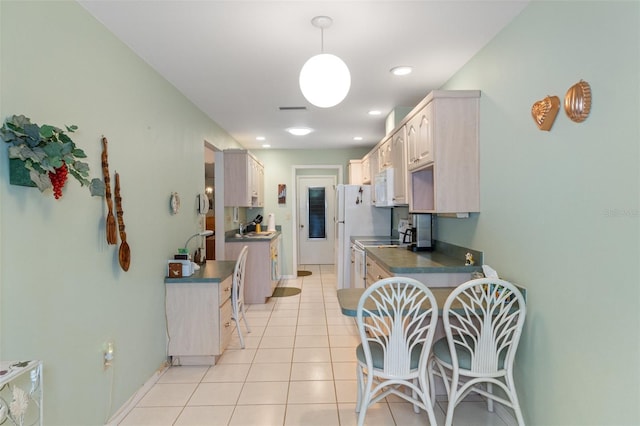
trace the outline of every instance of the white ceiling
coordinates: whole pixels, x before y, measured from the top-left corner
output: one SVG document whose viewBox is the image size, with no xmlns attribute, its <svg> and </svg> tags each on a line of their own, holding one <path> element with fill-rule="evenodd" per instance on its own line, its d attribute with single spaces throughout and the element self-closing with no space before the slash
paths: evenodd
<svg viewBox="0 0 640 426">
<path fill-rule="evenodd" d="M 473 1 L 310 1 L 302 0 L 286 1 L 126 0 L 78 0 L 82 5 L 120 39 L 247 149 L 259 149 L 264 142 L 256 141 L 256 136 L 264 136 L 274 149 L 371 147 L 384 137 L 386 116 L 395 106 L 415 106 L 430 90 L 439 88 L 523 9 L 529 0 Z M 346 99 L 336 107 L 325 109 L 314 107 L 305 100 L 298 86 L 298 74 L 305 60 L 320 52 L 321 34 L 310 22 L 313 16 L 326 15 L 333 19 L 333 25 L 324 31 L 324 52 L 340 56 L 350 68 L 352 84 Z M 303 138 L 291 136 L 284 129 L 295 126 L 307 126 L 316 130 Z M 405 77 L 395 77 L 388 71 L 396 65 L 411 65 L 415 72 Z M 307 111 L 281 111 L 279 107 L 307 106 Z M 379 117 L 368 116 L 368 111 L 374 109 L 382 111 Z M 353 136 L 361 136 L 363 140 L 356 143 Z"/>
</svg>

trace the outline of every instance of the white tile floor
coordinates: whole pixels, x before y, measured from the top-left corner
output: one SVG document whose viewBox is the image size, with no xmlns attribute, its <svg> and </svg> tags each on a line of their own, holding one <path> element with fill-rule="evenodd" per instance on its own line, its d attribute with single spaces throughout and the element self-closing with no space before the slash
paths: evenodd
<svg viewBox="0 0 640 426">
<path fill-rule="evenodd" d="M 322 266 L 313 265 L 304 268 L 313 274 L 280 284 L 303 289 L 300 295 L 270 299 L 266 305 L 250 305 L 246 316 L 253 332 L 245 335 L 246 348 L 242 350 L 236 333 L 232 342 L 215 366 L 171 367 L 128 414 L 120 424 L 124 426 L 137 425 L 248 425 L 299 425 L 303 426 L 355 425 L 356 379 L 355 348 L 359 341 L 353 318 L 342 316 L 337 301 L 334 269 L 332 265 Z M 366 420 L 366 425 L 428 425 L 426 413 L 415 414 L 411 405 L 399 399 L 388 398 L 368 410 Z M 454 425 L 509 425 L 496 413 L 488 413 L 485 403 L 478 399 L 461 402 L 455 412 Z M 446 410 L 446 397 L 436 403 L 435 411 L 438 424 L 443 424 Z"/>
</svg>

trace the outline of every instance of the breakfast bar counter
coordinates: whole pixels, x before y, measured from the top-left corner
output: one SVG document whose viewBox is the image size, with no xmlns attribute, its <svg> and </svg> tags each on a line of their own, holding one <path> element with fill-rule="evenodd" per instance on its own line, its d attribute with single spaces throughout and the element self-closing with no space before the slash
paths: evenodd
<svg viewBox="0 0 640 426">
<path fill-rule="evenodd" d="M 482 272 L 481 265 L 465 265 L 464 253 L 460 257 L 455 257 L 448 253 L 439 251 L 430 251 L 414 252 L 403 248 L 391 247 L 366 247 L 367 255 L 372 257 L 373 259 L 390 272 L 394 274 L 417 273 L 463 273 Z"/>
</svg>

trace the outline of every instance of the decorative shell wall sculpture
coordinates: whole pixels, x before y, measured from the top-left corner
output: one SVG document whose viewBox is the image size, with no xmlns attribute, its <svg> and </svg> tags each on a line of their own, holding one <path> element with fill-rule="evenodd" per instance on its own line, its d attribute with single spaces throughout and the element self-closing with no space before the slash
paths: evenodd
<svg viewBox="0 0 640 426">
<path fill-rule="evenodd" d="M 557 96 L 546 96 L 548 97 L 534 103 L 531 110 L 532 116 L 540 130 L 549 131 L 551 128 L 556 118 L 559 109 L 560 101 Z"/>
<path fill-rule="evenodd" d="M 567 115 L 572 121 L 579 123 L 584 121 L 589 116 L 591 105 L 591 92 L 590 85 L 582 79 L 581 81 L 573 85 L 566 93 L 564 101 L 564 108 Z"/>
</svg>

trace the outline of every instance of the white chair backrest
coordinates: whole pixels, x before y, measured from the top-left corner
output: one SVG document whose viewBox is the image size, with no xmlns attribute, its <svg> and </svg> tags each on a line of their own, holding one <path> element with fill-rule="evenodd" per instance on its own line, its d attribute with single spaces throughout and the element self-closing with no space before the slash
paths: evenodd
<svg viewBox="0 0 640 426">
<path fill-rule="evenodd" d="M 443 308 L 444 327 L 452 356 L 452 365 L 458 365 L 459 361 L 458 352 L 469 355 L 468 369 L 473 373 L 480 375 L 491 375 L 512 366 L 526 315 L 525 298 L 514 284 L 498 279 L 482 278 L 469 281 L 456 288 L 448 297 Z"/>
<path fill-rule="evenodd" d="M 235 307 L 239 303 L 243 303 L 244 297 L 243 289 L 244 285 L 245 270 L 246 262 L 248 251 L 248 246 L 244 246 L 241 251 L 235 264 L 232 287 L 232 303 Z"/>
<path fill-rule="evenodd" d="M 367 364 L 370 368 L 373 364 L 371 349 L 382 349 L 384 358 L 383 374 L 388 377 L 406 377 L 411 370 L 411 355 L 414 350 L 421 350 L 421 368 L 426 368 L 426 361 L 432 342 L 438 317 L 437 303 L 432 293 L 425 285 L 414 279 L 402 277 L 393 277 L 380 280 L 368 287 L 359 300 L 356 318 Z"/>
</svg>

